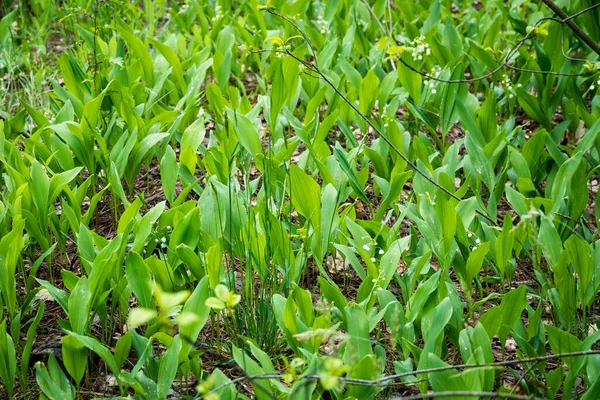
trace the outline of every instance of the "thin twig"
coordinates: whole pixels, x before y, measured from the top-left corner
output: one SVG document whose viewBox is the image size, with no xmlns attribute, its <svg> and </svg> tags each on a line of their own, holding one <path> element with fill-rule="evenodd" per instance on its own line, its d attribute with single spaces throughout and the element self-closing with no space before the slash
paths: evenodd
<svg viewBox="0 0 600 400">
<path fill-rule="evenodd" d="M 568 25 L 579 38 L 585 42 L 592 50 L 600 56 L 600 45 L 590 38 L 573 20 L 574 16 L 570 16 L 565 13 L 560 7 L 551 0 L 542 0 L 543 3 L 549 8 L 557 15 L 561 18 L 562 22 Z M 582 11 L 588 11 L 593 8 L 588 7 L 588 9 Z M 574 15 L 576 16 L 581 14 L 581 13 Z"/>
<path fill-rule="evenodd" d="M 337 378 L 343 383 L 364 386 L 385 387 L 402 385 L 406 383 L 396 381 L 405 377 L 441 372 L 456 369 L 468 369 L 497 368 L 528 363 L 534 362 L 536 363 L 551 360 L 574 357 L 594 355 L 600 354 L 600 350 L 583 351 L 555 354 L 530 358 L 521 359 L 482 364 L 463 364 L 409 371 L 402 373 L 385 376 L 377 379 L 371 380 L 341 377 Z M 211 390 L 213 393 L 226 387 L 242 381 L 251 380 L 281 379 L 284 375 L 283 373 L 269 373 L 251 376 L 245 375 L 234 379 L 222 384 Z M 322 377 L 318 374 L 308 374 L 298 377 L 298 380 L 308 379 L 317 380 Z M 489 397 L 491 395 L 481 395 Z M 444 397 L 443 395 L 438 397 Z"/>
<path fill-rule="evenodd" d="M 540 360 L 534 362 L 522 373 L 517 381 L 514 385 L 509 394 L 513 394 L 516 391 L 520 384 L 523 380 L 537 365 L 540 361 Z"/>
<path fill-rule="evenodd" d="M 461 397 L 494 398 L 524 400 L 536 400 L 541 398 L 534 396 L 527 396 L 501 392 L 483 392 L 461 391 L 449 391 L 445 392 L 436 392 L 417 395 L 409 396 L 404 396 L 394 397 L 398 400 L 412 400 L 431 399 L 452 397 L 456 397 L 463 396 Z"/>
<path fill-rule="evenodd" d="M 367 8 L 373 18 L 377 23 L 383 35 L 391 38 L 392 36 L 392 31 L 390 27 L 389 31 L 385 26 L 379 19 L 370 5 L 367 0 L 363 0 L 363 2 Z M 391 62 L 392 68 L 395 72 L 396 68 L 396 65 L 394 61 L 395 60 L 390 60 Z M 388 5 L 389 7 L 389 3 L 388 1 Z M 390 20 L 391 22 L 391 17 Z"/>
<path fill-rule="evenodd" d="M 416 164 L 403 154 L 379 128 L 349 100 L 345 96 L 331 81 L 327 75 L 323 73 L 319 67 L 316 55 L 316 51 L 306 33 L 300 28 L 289 18 L 275 11 L 271 8 L 265 9 L 270 13 L 281 18 L 294 26 L 297 31 L 303 36 L 314 58 L 313 62 L 309 63 L 301 59 L 289 51 L 284 50 L 287 54 L 303 64 L 306 67 L 318 75 L 373 129 L 377 135 L 385 141 L 392 150 L 406 162 L 409 167 L 443 192 L 457 201 L 461 201 L 462 199 L 438 183 L 432 178 L 419 169 Z M 493 224 L 497 225 L 496 221 L 480 210 L 475 210 L 478 214 Z"/>
</svg>

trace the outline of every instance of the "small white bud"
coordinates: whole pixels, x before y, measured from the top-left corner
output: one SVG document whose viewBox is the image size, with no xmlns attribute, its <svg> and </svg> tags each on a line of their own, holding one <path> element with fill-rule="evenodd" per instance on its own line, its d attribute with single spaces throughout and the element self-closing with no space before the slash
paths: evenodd
<svg viewBox="0 0 600 400">
<path fill-rule="evenodd" d="M 436 89 L 433 89 L 431 90 L 432 94 L 436 94 L 437 93 Z"/>
<path fill-rule="evenodd" d="M 373 256 L 370 260 L 373 262 L 377 261 L 376 260 Z"/>
<path fill-rule="evenodd" d="M 378 253 L 381 255 L 385 254 L 384 253 L 384 250 L 382 249 L 380 249 Z"/>
<path fill-rule="evenodd" d="M 362 246 L 365 251 L 369 251 L 370 249 L 370 248 L 368 244 L 366 244 Z"/>
<path fill-rule="evenodd" d="M 424 59 L 423 58 L 422 55 L 418 55 L 417 59 L 420 60 Z"/>
<path fill-rule="evenodd" d="M 480 244 L 481 242 L 481 241 L 478 237 L 475 241 L 476 244 Z"/>
<path fill-rule="evenodd" d="M 162 243 L 166 243 L 166 238 L 164 237 L 162 237 L 161 240 Z"/>
<path fill-rule="evenodd" d="M 590 86 L 590 91 L 591 91 L 595 90 L 595 86 L 593 85 Z"/>
</svg>

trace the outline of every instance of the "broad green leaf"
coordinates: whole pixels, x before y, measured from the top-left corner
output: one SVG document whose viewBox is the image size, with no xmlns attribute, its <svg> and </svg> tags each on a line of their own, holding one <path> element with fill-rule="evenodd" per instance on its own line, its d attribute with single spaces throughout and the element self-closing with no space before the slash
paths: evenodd
<svg viewBox="0 0 600 400">
<path fill-rule="evenodd" d="M 109 368 L 114 375 L 117 376 L 119 375 L 119 367 L 115 359 L 107 347 L 106 347 L 99 341 L 95 338 L 88 336 L 80 335 L 74 332 L 70 331 L 66 331 L 66 333 L 74 337 L 86 347 L 92 351 L 100 357 Z"/>
<path fill-rule="evenodd" d="M 167 398 L 168 393 L 177 373 L 179 353 L 182 345 L 180 336 L 176 335 L 161 359 L 159 369 L 157 384 L 157 390 L 158 398 L 162 400 Z"/>
<path fill-rule="evenodd" d="M 144 308 L 152 308 L 153 306 L 151 283 L 152 281 L 147 267 L 144 261 L 140 255 L 133 251 L 128 253 L 126 260 L 126 268 L 125 268 L 127 280 L 130 287 L 135 295 L 139 305 Z"/>
<path fill-rule="evenodd" d="M 7 390 L 8 396 L 11 397 L 13 392 L 14 382 L 16 371 L 16 364 L 17 360 L 15 350 L 14 343 L 11 336 L 7 333 L 6 324 L 6 320 L 4 319 L 0 325 L 0 376 Z"/>
<path fill-rule="evenodd" d="M 88 350 L 86 348 L 79 340 L 72 336 L 62 336 L 62 350 L 63 362 L 68 373 L 74 379 L 76 384 L 79 385 L 87 369 Z"/>
<path fill-rule="evenodd" d="M 171 147 L 172 146 L 167 146 L 164 154 L 161 160 L 160 165 L 160 170 L 162 186 L 164 192 L 169 204 L 173 205 L 174 199 L 174 195 L 176 183 L 177 182 L 178 170 L 175 152 Z"/>
<path fill-rule="evenodd" d="M 60 382 L 56 382 L 50 375 L 46 366 L 39 362 L 35 364 L 36 374 L 36 380 L 40 388 L 44 394 L 46 396 L 51 400 L 66 400 L 75 399 L 74 394 L 70 391 L 65 391 L 61 386 Z M 51 354 L 49 362 L 54 359 L 54 355 Z"/>
<path fill-rule="evenodd" d="M 146 80 L 151 87 L 154 80 L 154 69 L 151 55 L 142 41 L 130 31 L 130 28 L 122 21 L 118 21 L 118 33 L 127 43 L 129 50 L 142 65 L 145 80 Z"/>
<path fill-rule="evenodd" d="M 309 176 L 297 166 L 292 164 L 289 171 L 288 192 L 293 206 L 303 216 L 308 220 L 313 221 L 313 224 L 320 220 L 320 205 L 321 191 L 319 186 L 314 179 Z"/>
<path fill-rule="evenodd" d="M 86 325 L 89 317 L 89 303 L 91 298 L 91 294 L 88 282 L 87 277 L 83 276 L 78 281 L 74 289 L 69 297 L 68 306 L 68 314 L 71 325 L 71 329 L 78 334 L 84 334 Z"/>
</svg>

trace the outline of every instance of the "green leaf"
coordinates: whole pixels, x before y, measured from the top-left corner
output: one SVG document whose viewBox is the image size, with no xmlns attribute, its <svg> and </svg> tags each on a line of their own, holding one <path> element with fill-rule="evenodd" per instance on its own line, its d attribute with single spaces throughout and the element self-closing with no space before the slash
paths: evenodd
<svg viewBox="0 0 600 400">
<path fill-rule="evenodd" d="M 133 333 L 128 331 L 122 335 L 117 341 L 115 348 L 115 359 L 118 365 L 122 367 L 123 363 L 128 359 L 131 348 L 132 342 Z"/>
<path fill-rule="evenodd" d="M 550 120 L 546 114 L 541 107 L 539 102 L 537 98 L 530 94 L 522 88 L 516 88 L 517 95 L 517 99 L 519 103 L 523 109 L 528 115 L 539 123 L 550 132 L 552 129 L 552 125 Z"/>
<path fill-rule="evenodd" d="M 49 186 L 50 200 L 54 200 L 60 193 L 64 188 L 64 186 L 71 182 L 79 174 L 82 169 L 83 168 L 79 167 L 74 169 L 60 173 L 56 174 L 50 178 Z"/>
<path fill-rule="evenodd" d="M 485 255 L 489 252 L 490 246 L 490 242 L 484 242 L 478 246 L 475 250 L 471 252 L 467 261 L 466 269 L 467 275 L 467 283 L 469 287 L 472 281 L 479 273 L 482 267 L 483 262 Z"/>
<path fill-rule="evenodd" d="M 557 354 L 574 352 L 578 352 L 583 350 L 581 341 L 575 336 L 554 326 L 549 325 L 545 325 L 545 328 L 548 335 L 548 342 L 553 353 Z M 568 367 L 576 374 L 583 365 L 585 358 L 583 357 L 565 357 L 563 360 Z"/>
<path fill-rule="evenodd" d="M 159 400 L 166 399 L 170 388 L 174 380 L 177 373 L 179 354 L 182 345 L 180 336 L 176 335 L 161 359 L 159 369 L 157 384 L 157 392 Z"/>
<path fill-rule="evenodd" d="M 364 191 L 362 186 L 359 182 L 356 174 L 354 168 L 350 164 L 344 152 L 339 145 L 339 143 L 337 143 L 334 149 L 334 154 L 335 158 L 338 162 L 343 171 L 346 175 L 354 192 L 363 202 L 369 206 L 371 204 Z"/>
<path fill-rule="evenodd" d="M 90 350 L 97 354 L 106 364 L 114 375 L 117 376 L 119 375 L 119 367 L 115 359 L 107 347 L 106 347 L 100 342 L 95 338 L 88 336 L 80 335 L 76 333 L 71 331 L 65 330 L 66 333 L 74 337 L 86 347 Z"/>
<path fill-rule="evenodd" d="M 130 204 L 122 215 L 121 215 L 117 229 L 117 234 L 128 233 L 132 226 L 137 222 L 136 219 L 139 210 L 143 204 L 141 199 L 137 198 L 134 202 Z"/>
<path fill-rule="evenodd" d="M 344 354 L 344 363 L 347 365 L 351 365 L 357 362 L 366 356 L 372 354 L 372 350 L 369 338 L 369 327 L 367 315 L 362 308 L 355 304 L 349 304 L 345 309 L 345 316 L 347 321 L 349 321 L 347 328 L 349 337 L 347 338 L 346 351 Z"/>
<path fill-rule="evenodd" d="M 565 162 L 561 165 L 554 179 L 552 187 L 551 196 L 554 204 L 551 213 L 552 214 L 558 211 L 568 193 L 570 186 L 569 182 L 570 182 L 581 161 L 581 155 L 576 155 Z"/>
<path fill-rule="evenodd" d="M 442 130 L 443 137 L 445 138 L 446 134 L 453 125 L 455 120 L 455 106 L 457 97 L 462 98 L 466 93 L 466 88 L 465 84 L 444 84 L 442 91 L 442 99 L 440 109 L 440 123 Z M 465 78 L 463 74 L 464 69 L 463 64 L 459 63 L 454 69 L 451 75 L 450 80 L 457 80 Z M 447 22 L 446 26 L 448 26 Z"/>
<path fill-rule="evenodd" d="M 144 308 L 152 308 L 153 304 L 151 286 L 152 281 L 148 269 L 141 256 L 135 252 L 132 251 L 128 253 L 126 260 L 126 276 L 129 285 L 135 295 L 139 305 Z"/>
<path fill-rule="evenodd" d="M 327 300 L 331 303 L 341 311 L 344 311 L 347 307 L 347 302 L 341 291 L 334 282 L 331 283 L 327 282 L 323 277 L 318 277 L 319 282 L 321 291 Z"/>
<path fill-rule="evenodd" d="M 50 192 L 50 181 L 43 168 L 37 160 L 33 160 L 31 166 L 31 175 L 32 185 L 36 189 L 32 191 L 32 196 L 35 204 L 38 210 L 38 214 L 41 219 L 39 221 L 46 221 L 48 210 L 48 204 Z"/>
<path fill-rule="evenodd" d="M 440 336 L 452 316 L 453 310 L 450 298 L 446 297 L 434 308 L 431 320 L 431 324 L 428 329 L 423 332 L 423 339 L 425 342 L 424 355 L 430 352 L 434 352 L 436 346 Z"/>
<path fill-rule="evenodd" d="M 118 196 L 125 207 L 129 207 L 130 203 L 127 198 L 121 183 L 121 178 L 119 174 L 115 163 L 111 161 L 110 170 L 108 176 L 108 180 L 114 193 Z"/>
<path fill-rule="evenodd" d="M 162 186 L 164 192 L 169 204 L 173 205 L 174 199 L 174 195 L 176 183 L 177 182 L 178 170 L 176 155 L 174 151 L 171 146 L 167 146 L 164 154 L 161 160 L 160 165 L 160 171 Z"/>
<path fill-rule="evenodd" d="M 292 164 L 289 171 L 290 175 L 288 186 L 288 194 L 290 195 L 292 204 L 299 213 L 314 224 L 320 221 L 320 204 L 321 192 L 320 187 L 315 180 L 302 171 L 299 167 L 294 164 Z"/>
<path fill-rule="evenodd" d="M 256 126 L 251 121 L 248 117 L 236 112 L 233 122 L 238 139 L 240 143 L 251 155 L 262 154 L 262 146 Z"/>
<path fill-rule="evenodd" d="M 377 95 L 380 81 L 377 76 L 374 70 L 372 68 L 361 81 L 359 89 L 359 111 L 363 114 L 368 114 L 372 108 Z"/>
<path fill-rule="evenodd" d="M 74 394 L 70 391 L 66 391 L 61 387 L 60 383 L 55 381 L 50 375 L 46 366 L 39 362 L 35 364 L 36 374 L 36 380 L 40 388 L 44 394 L 46 396 L 51 400 L 64 400 L 74 399 Z M 50 360 L 54 360 L 54 355 L 50 353 Z"/>
<path fill-rule="evenodd" d="M 594 261 L 592 248 L 587 242 L 575 235 L 571 235 L 564 244 L 570 256 L 573 267 L 577 273 L 578 281 L 580 286 L 578 293 L 583 305 L 587 305 L 588 291 L 588 286 L 595 283 L 594 270 Z M 589 296 L 593 299 L 594 295 Z"/>
<path fill-rule="evenodd" d="M 232 344 L 232 351 L 234 359 L 239 367 L 249 376 L 260 375 L 265 373 L 264 369 L 259 366 L 259 364 L 252 359 L 236 346 Z M 273 398 L 273 391 L 267 380 L 254 380 L 252 383 L 257 400 L 265 400 Z"/>
<path fill-rule="evenodd" d="M 194 347 L 190 344 L 190 340 L 193 343 L 197 339 L 200 332 L 204 326 L 208 318 L 211 309 L 205 304 L 209 294 L 208 285 L 208 277 L 204 277 L 198 284 L 184 305 L 182 312 L 195 314 L 198 318 L 198 320 L 191 324 L 181 324 L 179 330 L 179 334 L 186 339 L 182 343 L 181 355 L 187 355 Z"/>
<path fill-rule="evenodd" d="M 62 350 L 63 362 L 68 373 L 74 380 L 77 385 L 79 385 L 86 371 L 87 367 L 88 352 L 86 348 L 79 340 L 72 336 L 62 336 Z"/>
<path fill-rule="evenodd" d="M 412 98 L 413 102 L 416 104 L 420 104 L 420 100 L 422 80 L 422 76 L 418 73 L 412 70 L 407 66 L 401 62 L 397 64 L 398 77 L 401 84 L 406 90 Z M 405 62 L 409 65 L 414 66 L 412 62 L 407 59 L 407 57 L 404 57 Z"/>
<path fill-rule="evenodd" d="M 498 334 L 499 337 L 502 343 L 504 343 L 507 335 L 508 335 L 515 325 L 521 318 L 521 314 L 527 305 L 526 294 L 527 290 L 526 286 L 522 285 L 504 295 L 500 305 L 501 313 L 502 325 Z M 492 337 L 492 334 L 488 335 Z"/>
<path fill-rule="evenodd" d="M 12 397 L 14 382 L 16 371 L 16 362 L 17 360 L 13 341 L 10 335 L 8 335 L 6 327 L 6 320 L 3 320 L 0 326 L 0 375 L 7 391 L 9 397 Z"/>
<path fill-rule="evenodd" d="M 282 69 L 282 62 L 280 61 L 274 64 L 273 77 L 270 94 L 271 107 L 270 122 L 271 130 L 275 132 L 278 116 L 285 103 L 287 98 L 285 78 Z"/>
<path fill-rule="evenodd" d="M 562 248 L 561 240 L 555 227 L 550 217 L 544 216 L 541 220 L 540 229 L 539 227 L 538 243 L 542 250 L 542 252 L 551 268 L 558 262 Z"/>
<path fill-rule="evenodd" d="M 91 294 L 88 282 L 87 277 L 83 276 L 78 281 L 74 289 L 69 297 L 68 306 L 68 314 L 71 325 L 71 329 L 78 334 L 84 334 L 88 319 L 90 310 L 89 307 L 91 298 Z"/>
<path fill-rule="evenodd" d="M 322 189 L 321 208 L 321 216 L 320 229 L 317 231 L 319 236 L 318 241 L 319 247 L 316 256 L 319 260 L 323 260 L 329 246 L 331 235 L 335 228 L 337 220 L 337 198 L 338 194 L 335 188 L 330 183 Z"/>
<path fill-rule="evenodd" d="M 181 94 L 185 94 L 187 86 L 184 79 L 184 75 L 182 66 L 180 61 L 175 52 L 167 45 L 151 38 L 150 41 L 155 48 L 160 52 L 167 61 L 172 68 L 172 72 L 174 76 L 177 85 L 179 89 Z"/>
<path fill-rule="evenodd" d="M 129 310 L 127 321 L 127 325 L 129 329 L 134 329 L 153 320 L 157 315 L 156 309 L 138 308 L 133 308 Z"/>
<path fill-rule="evenodd" d="M 137 60 L 141 63 L 145 79 L 149 86 L 152 86 L 154 82 L 154 69 L 151 55 L 142 41 L 130 31 L 130 29 L 123 21 L 119 21 L 117 25 L 119 29 L 118 30 L 119 35 L 126 41 L 130 51 Z"/>
</svg>

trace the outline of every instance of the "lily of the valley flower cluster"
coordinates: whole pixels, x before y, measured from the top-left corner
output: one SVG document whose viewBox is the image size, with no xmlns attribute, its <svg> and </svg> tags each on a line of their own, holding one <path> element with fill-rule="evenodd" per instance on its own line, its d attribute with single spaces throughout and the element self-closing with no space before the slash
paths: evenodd
<svg viewBox="0 0 600 400">
<path fill-rule="evenodd" d="M 213 22 L 217 22 L 216 21 L 221 18 L 221 9 L 220 5 L 216 5 L 215 10 L 215 16 L 211 18 L 212 23 Z"/>
<path fill-rule="evenodd" d="M 508 96 L 510 99 L 514 98 L 514 87 L 510 78 L 506 73 L 505 75 L 504 73 L 502 82 L 503 86 L 507 92 L 509 92 Z M 522 86 L 519 82 L 516 86 L 517 88 L 521 88 Z"/>
<path fill-rule="evenodd" d="M 424 36 L 420 36 L 415 38 L 412 44 L 413 44 L 412 56 L 419 60 L 423 60 L 423 53 L 427 56 L 431 56 L 431 51 L 430 47 L 428 43 L 426 43 L 426 39 Z"/>
<path fill-rule="evenodd" d="M 324 16 L 319 16 L 316 22 L 316 24 L 321 34 L 324 34 L 329 33 L 329 21 L 326 20 L 322 17 Z"/>
<path fill-rule="evenodd" d="M 426 79 L 423 83 L 425 86 L 430 88 L 432 94 L 436 94 L 437 92 L 434 80 L 430 81 Z M 441 72 L 441 68 L 438 66 L 434 66 L 430 72 L 430 76 L 437 78 Z"/>
</svg>

